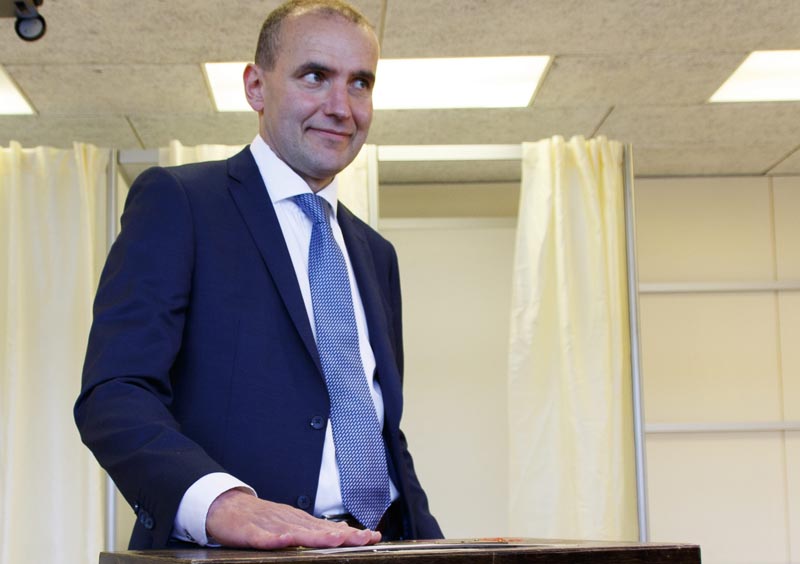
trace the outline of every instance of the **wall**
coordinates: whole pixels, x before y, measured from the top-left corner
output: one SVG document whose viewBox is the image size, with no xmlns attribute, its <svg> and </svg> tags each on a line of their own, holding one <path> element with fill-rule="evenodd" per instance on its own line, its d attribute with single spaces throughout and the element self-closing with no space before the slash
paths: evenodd
<svg viewBox="0 0 800 564">
<path fill-rule="evenodd" d="M 510 279 L 514 239 L 513 207 L 504 192 L 501 206 L 482 206 L 481 198 L 496 198 L 498 190 L 516 190 L 511 185 L 490 187 L 483 195 L 472 193 L 475 205 L 495 218 L 397 219 L 403 216 L 456 215 L 447 200 L 459 196 L 416 187 L 415 204 L 403 200 L 401 187 L 382 189 L 382 233 L 395 244 L 400 258 L 404 299 L 406 366 L 404 426 L 422 483 L 446 534 L 451 538 L 508 535 L 507 488 L 506 365 Z M 800 291 L 776 292 L 646 293 L 641 296 L 645 405 L 648 426 L 685 423 L 778 422 L 800 419 Z M 800 432 L 650 433 L 647 440 L 651 533 L 654 540 L 696 542 L 702 545 L 704 563 L 800 563 Z M 640 277 L 642 283 L 800 280 L 800 177 L 782 178 L 641 179 L 636 182 Z M 121 502 L 119 547 L 126 546 L 133 513 Z"/>
<path fill-rule="evenodd" d="M 508 326 L 507 319 L 514 227 L 496 219 L 430 220 L 384 220 L 381 231 L 398 247 L 404 288 L 406 355 L 406 410 L 404 423 L 420 476 L 448 537 L 507 535 L 506 476 L 505 378 Z M 640 297 L 646 423 L 650 430 L 673 430 L 680 424 L 718 425 L 736 423 L 800 422 L 800 292 L 796 291 L 643 293 Z M 800 563 L 800 431 L 647 433 L 651 535 L 654 540 L 700 543 L 705 563 Z M 800 177 L 638 179 L 636 193 L 640 283 L 704 282 L 711 284 L 800 280 Z"/>
<path fill-rule="evenodd" d="M 800 291 L 769 291 L 649 292 L 641 296 L 641 311 L 646 419 L 653 427 L 674 431 L 679 425 L 685 432 L 649 434 L 647 439 L 651 526 L 653 540 L 684 540 L 700 543 L 706 563 L 800 562 L 800 431 L 780 431 L 781 424 L 800 421 Z M 640 282 L 705 283 L 719 290 L 737 283 L 800 282 L 800 178 L 713 178 L 642 180 L 636 184 Z M 747 424 L 773 430 L 744 430 Z M 708 432 L 686 432 L 690 427 Z M 740 431 L 719 431 L 726 427 Z"/>
<path fill-rule="evenodd" d="M 404 428 L 420 479 L 429 494 L 432 509 L 447 536 L 453 538 L 502 535 L 507 531 L 507 483 L 506 359 L 508 344 L 510 301 L 510 270 L 514 240 L 513 222 L 485 220 L 418 220 L 383 222 L 381 231 L 396 247 L 399 257 L 404 300 L 404 335 L 406 352 Z"/>
</svg>

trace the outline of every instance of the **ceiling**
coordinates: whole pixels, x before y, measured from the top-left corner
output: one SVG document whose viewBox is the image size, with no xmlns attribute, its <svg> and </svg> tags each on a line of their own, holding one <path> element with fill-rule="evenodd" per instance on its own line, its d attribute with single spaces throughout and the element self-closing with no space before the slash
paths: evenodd
<svg viewBox="0 0 800 564">
<path fill-rule="evenodd" d="M 637 176 L 800 174 L 800 102 L 741 104 L 709 104 L 705 102 L 752 50 L 800 49 L 800 0 L 356 0 L 355 4 L 377 25 L 384 58 L 545 54 L 555 57 L 532 105 L 519 109 L 397 110 L 376 112 L 368 142 L 383 145 L 430 144 L 512 144 L 557 135 L 605 136 L 633 145 Z M 251 60 L 261 21 L 278 0 L 247 1 L 193 0 L 46 0 L 40 10 L 49 28 L 42 40 L 26 44 L 15 35 L 12 18 L 0 18 L 0 61 L 38 111 L 36 116 L 0 116 L 0 146 L 15 140 L 25 146 L 48 145 L 66 147 L 76 140 L 122 149 L 157 148 L 176 138 L 186 145 L 206 143 L 239 144 L 251 141 L 257 125 L 254 113 L 215 113 L 201 68 L 202 61 Z M 381 163 L 381 182 L 395 183 L 512 181 L 520 176 L 518 161 L 455 163 Z"/>
</svg>

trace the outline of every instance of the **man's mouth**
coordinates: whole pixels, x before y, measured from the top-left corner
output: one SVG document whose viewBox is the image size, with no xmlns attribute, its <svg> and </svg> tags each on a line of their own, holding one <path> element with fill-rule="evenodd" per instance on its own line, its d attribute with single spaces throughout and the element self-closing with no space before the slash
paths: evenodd
<svg viewBox="0 0 800 564">
<path fill-rule="evenodd" d="M 342 131 L 333 129 L 321 128 L 310 127 L 309 130 L 314 133 L 328 139 L 340 141 L 344 140 L 348 140 L 352 137 L 352 133 L 348 131 Z"/>
</svg>

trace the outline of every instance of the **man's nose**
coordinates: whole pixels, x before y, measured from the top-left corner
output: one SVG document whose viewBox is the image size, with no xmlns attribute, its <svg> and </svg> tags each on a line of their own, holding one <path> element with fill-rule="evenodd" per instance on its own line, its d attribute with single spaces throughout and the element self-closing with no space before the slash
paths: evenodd
<svg viewBox="0 0 800 564">
<path fill-rule="evenodd" d="M 332 115 L 340 119 L 348 119 L 352 112 L 350 95 L 346 84 L 339 84 L 338 82 L 332 84 L 325 101 L 324 109 L 327 114 Z"/>
</svg>

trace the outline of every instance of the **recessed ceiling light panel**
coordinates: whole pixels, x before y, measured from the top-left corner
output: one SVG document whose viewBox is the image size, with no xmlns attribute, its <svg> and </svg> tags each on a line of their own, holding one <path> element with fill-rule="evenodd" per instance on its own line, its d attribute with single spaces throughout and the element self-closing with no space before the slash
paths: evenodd
<svg viewBox="0 0 800 564">
<path fill-rule="evenodd" d="M 548 66 L 550 58 L 546 56 L 521 56 L 516 57 L 439 58 L 419 59 L 383 59 L 378 62 L 377 80 L 373 100 L 376 109 L 495 108 L 506 107 L 524 107 L 529 104 Z"/>
<path fill-rule="evenodd" d="M 520 56 L 513 57 L 445 58 L 413 59 L 383 59 L 378 62 L 377 79 L 373 99 L 375 110 L 394 109 L 496 108 L 528 106 L 549 65 L 550 56 Z M 242 112 L 252 110 L 244 97 L 242 75 L 246 62 L 204 63 L 204 70 L 216 108 L 221 112 Z"/>
<path fill-rule="evenodd" d="M 244 93 L 243 76 L 244 69 L 247 63 L 243 62 L 222 62 L 220 63 L 204 63 L 203 68 L 217 111 L 222 112 L 244 112 L 252 110 L 247 101 Z"/>
<path fill-rule="evenodd" d="M 0 66 L 0 114 L 7 115 L 30 115 L 35 113 L 33 109 L 21 92 L 2 66 Z"/>
<path fill-rule="evenodd" d="M 740 66 L 710 99 L 711 102 L 752 102 L 793 101 L 800 100 L 800 51 L 756 51 L 750 54 Z"/>
</svg>

